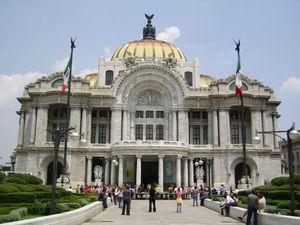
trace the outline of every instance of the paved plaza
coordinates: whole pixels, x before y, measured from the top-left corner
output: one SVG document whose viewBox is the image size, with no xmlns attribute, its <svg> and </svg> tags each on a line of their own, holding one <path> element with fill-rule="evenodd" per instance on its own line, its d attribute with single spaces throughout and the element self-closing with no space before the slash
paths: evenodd
<svg viewBox="0 0 300 225">
<path fill-rule="evenodd" d="M 223 224 L 232 225 L 243 224 L 237 220 L 227 217 L 222 216 L 218 213 L 207 208 L 199 206 L 200 207 L 193 207 L 191 200 L 184 200 L 183 208 L 182 209 L 182 213 L 177 213 L 175 200 L 164 200 L 156 201 L 157 208 L 157 212 L 148 212 L 148 200 L 133 200 L 131 207 L 131 216 L 121 215 L 121 209 L 114 205 L 107 209 L 84 224 L 85 225 L 111 225 L 109 224 L 116 225 L 166 225 L 180 224 L 191 225 L 197 224 L 206 225 L 214 225 Z"/>
</svg>

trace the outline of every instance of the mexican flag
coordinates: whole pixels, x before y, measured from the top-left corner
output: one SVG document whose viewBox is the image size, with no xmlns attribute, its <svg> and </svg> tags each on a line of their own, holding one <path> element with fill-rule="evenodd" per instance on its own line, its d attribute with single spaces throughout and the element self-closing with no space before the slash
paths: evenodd
<svg viewBox="0 0 300 225">
<path fill-rule="evenodd" d="M 238 59 L 236 71 L 236 82 L 235 80 L 236 88 L 235 94 L 238 98 L 239 97 L 242 95 L 243 89 L 242 82 L 240 78 L 241 65 L 240 62 L 240 56 L 238 53 Z"/>
<path fill-rule="evenodd" d="M 67 87 L 68 87 L 68 85 L 71 73 L 72 62 L 72 58 L 71 56 L 66 67 L 64 71 L 63 78 L 62 91 L 62 95 L 64 95 Z"/>
</svg>

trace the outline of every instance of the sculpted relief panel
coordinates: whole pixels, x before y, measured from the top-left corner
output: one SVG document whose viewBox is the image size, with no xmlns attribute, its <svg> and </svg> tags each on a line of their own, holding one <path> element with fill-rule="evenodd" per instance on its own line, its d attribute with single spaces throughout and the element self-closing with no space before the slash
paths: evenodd
<svg viewBox="0 0 300 225">
<path fill-rule="evenodd" d="M 145 91 L 139 95 L 137 99 L 139 101 L 135 104 L 140 106 L 142 105 L 149 106 L 159 106 L 163 105 L 162 102 L 162 98 L 160 93 L 154 90 L 147 90 Z"/>
</svg>

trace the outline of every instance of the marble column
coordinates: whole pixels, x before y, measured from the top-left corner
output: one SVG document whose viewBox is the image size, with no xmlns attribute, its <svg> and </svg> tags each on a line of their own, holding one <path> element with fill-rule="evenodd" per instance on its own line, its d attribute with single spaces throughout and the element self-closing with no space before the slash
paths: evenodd
<svg viewBox="0 0 300 225">
<path fill-rule="evenodd" d="M 178 141 L 187 143 L 189 142 L 189 138 L 188 136 L 189 132 L 188 131 L 189 127 L 188 112 L 187 110 L 181 110 L 179 111 L 178 112 L 178 121 L 180 121 L 178 129 Z"/>
<path fill-rule="evenodd" d="M 111 165 L 111 172 L 110 170 L 111 174 L 110 173 L 111 177 L 110 175 L 110 181 L 111 185 L 115 185 L 115 175 L 116 171 L 115 170 L 116 168 L 114 164 L 113 163 L 109 164 Z"/>
<path fill-rule="evenodd" d="M 177 156 L 176 165 L 176 186 L 179 187 L 181 186 L 181 156 Z"/>
<path fill-rule="evenodd" d="M 159 155 L 159 170 L 158 168 L 159 172 L 159 179 L 158 181 L 161 191 L 163 191 L 164 185 L 164 164 L 163 166 L 164 155 Z"/>
<path fill-rule="evenodd" d="M 31 122 L 31 126 L 30 130 L 31 128 L 30 137 L 30 143 L 33 144 L 34 144 L 35 140 L 35 136 L 36 124 L 36 114 L 37 110 L 36 107 L 33 107 L 32 110 L 31 115 L 32 119 Z"/>
<path fill-rule="evenodd" d="M 92 109 L 88 108 L 90 109 L 87 109 L 87 127 L 85 137 L 88 143 L 91 143 L 91 134 L 92 118 Z"/>
<path fill-rule="evenodd" d="M 194 186 L 194 169 L 193 158 L 189 158 L 189 184 L 190 186 Z"/>
<path fill-rule="evenodd" d="M 87 185 L 91 185 L 92 179 L 92 158 L 91 156 L 87 156 Z"/>
<path fill-rule="evenodd" d="M 37 120 L 36 135 L 35 139 L 36 145 L 44 145 L 46 142 L 47 135 L 48 123 L 48 108 L 46 107 L 40 107 L 39 109 L 38 107 Z"/>
<path fill-rule="evenodd" d="M 212 135 L 213 140 L 213 145 L 218 146 L 219 144 L 219 135 L 218 120 L 218 112 L 215 108 L 215 110 L 213 110 L 213 132 L 212 130 L 213 136 Z"/>
<path fill-rule="evenodd" d="M 173 141 L 177 141 L 177 111 L 173 111 L 172 116 L 172 135 L 173 133 L 172 138 Z"/>
<path fill-rule="evenodd" d="M 86 108 L 82 108 L 82 113 L 81 128 L 81 135 L 82 135 L 84 136 L 80 137 L 80 139 L 84 139 L 87 140 L 88 136 L 87 138 L 87 133 L 86 129 L 87 125 L 87 110 Z"/>
<path fill-rule="evenodd" d="M 130 113 L 130 140 L 135 140 L 135 133 L 134 120 L 135 116 L 134 112 L 130 112 L 129 115 Z"/>
<path fill-rule="evenodd" d="M 183 181 L 184 187 L 188 187 L 188 165 L 187 158 L 184 158 L 183 161 L 183 174 L 184 176 Z"/>
<path fill-rule="evenodd" d="M 21 111 L 19 122 L 19 127 L 18 142 L 18 146 L 22 146 L 23 144 L 24 131 L 25 121 L 25 112 L 23 111 Z"/>
<path fill-rule="evenodd" d="M 118 159 L 119 157 L 119 164 L 118 179 L 118 186 L 121 186 L 123 183 L 123 156 L 119 156 Z"/>
<path fill-rule="evenodd" d="M 137 158 L 136 171 L 136 185 L 138 188 L 141 184 L 141 160 L 142 156 L 141 155 L 137 155 L 136 158 Z"/>
<path fill-rule="evenodd" d="M 111 127 L 111 143 L 113 143 L 121 141 L 121 110 L 119 109 L 112 109 Z"/>
<path fill-rule="evenodd" d="M 128 112 L 129 111 L 125 110 L 123 112 L 123 119 L 122 124 L 123 122 L 123 128 L 122 126 L 123 130 L 122 132 L 123 134 L 123 140 L 128 140 L 128 126 L 129 128 L 128 123 Z"/>
<path fill-rule="evenodd" d="M 220 127 L 220 143 L 221 147 L 226 147 L 231 143 L 230 138 L 230 125 L 229 114 L 229 110 L 227 109 L 221 109 L 220 112 L 220 119 L 219 123 Z"/>
<path fill-rule="evenodd" d="M 207 114 L 208 112 L 208 144 L 209 144 L 213 145 L 214 143 L 214 139 L 213 141 L 214 136 L 213 133 L 214 129 L 213 124 L 214 121 L 213 120 L 214 118 L 213 117 L 214 115 L 212 110 L 208 110 Z"/>
<path fill-rule="evenodd" d="M 109 180 L 109 175 L 110 161 L 108 158 L 105 158 L 105 163 L 106 161 L 105 168 L 105 174 L 104 181 L 105 185 L 109 185 L 111 182 Z"/>
</svg>

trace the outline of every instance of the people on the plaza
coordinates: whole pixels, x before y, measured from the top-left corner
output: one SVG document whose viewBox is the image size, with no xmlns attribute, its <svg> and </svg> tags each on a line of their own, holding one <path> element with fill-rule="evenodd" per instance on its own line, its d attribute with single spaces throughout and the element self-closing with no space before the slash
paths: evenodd
<svg viewBox="0 0 300 225">
<path fill-rule="evenodd" d="M 123 191 L 121 187 L 118 187 L 118 189 L 116 193 L 115 194 L 117 198 L 118 206 L 120 208 L 122 208 L 123 204 Z"/>
<path fill-rule="evenodd" d="M 222 183 L 219 191 L 219 193 L 222 197 L 225 193 L 225 188 L 223 184 Z"/>
<path fill-rule="evenodd" d="M 234 200 L 226 191 L 224 195 L 224 200 L 221 204 L 220 206 L 221 210 L 221 215 L 224 215 L 224 209 L 225 211 L 225 216 L 229 216 L 230 208 L 230 206 L 237 206 L 237 200 Z"/>
<path fill-rule="evenodd" d="M 160 185 L 156 185 L 155 190 L 155 194 L 157 199 L 158 199 L 161 191 Z"/>
<path fill-rule="evenodd" d="M 122 215 L 124 215 L 125 214 L 125 210 L 126 208 L 126 215 L 130 215 L 130 209 L 131 199 L 132 193 L 128 184 L 127 186 L 126 184 L 125 189 L 124 191 L 123 189 L 123 202 Z"/>
<path fill-rule="evenodd" d="M 199 193 L 200 201 L 200 205 L 203 206 L 204 206 L 205 192 L 205 191 L 202 186 L 202 184 L 199 192 L 200 194 Z"/>
<path fill-rule="evenodd" d="M 183 202 L 182 197 L 182 190 L 179 186 L 176 191 L 176 199 L 177 209 L 177 213 L 181 213 L 182 211 L 182 206 Z"/>
<path fill-rule="evenodd" d="M 156 204 L 155 206 L 156 192 L 154 186 L 155 185 L 151 185 L 151 187 L 149 191 L 149 212 L 151 212 L 152 211 L 152 207 L 153 208 L 153 212 L 156 212 Z"/>
<path fill-rule="evenodd" d="M 197 187 L 196 185 L 192 191 L 193 205 L 194 206 L 198 206 L 198 198 L 199 192 L 197 188 Z"/>
<path fill-rule="evenodd" d="M 80 193 L 80 185 L 78 183 L 75 190 L 76 193 Z"/>
<path fill-rule="evenodd" d="M 106 192 L 106 188 L 102 188 L 104 189 L 99 193 L 98 201 L 102 201 L 103 207 L 104 209 L 107 208 L 107 199 Z"/>
<path fill-rule="evenodd" d="M 258 209 L 260 213 L 263 213 L 265 211 L 266 205 L 266 200 L 263 194 L 264 193 L 259 193 L 258 198 L 259 198 L 258 203 Z"/>
<path fill-rule="evenodd" d="M 257 225 L 257 216 L 258 202 L 258 198 L 256 194 L 256 190 L 254 189 L 252 189 L 251 194 L 248 195 L 248 201 L 247 214 L 247 218 L 246 225 L 250 225 L 251 219 L 253 213 L 254 221 L 253 225 Z"/>
<path fill-rule="evenodd" d="M 216 187 L 212 187 L 211 191 L 212 193 L 212 195 L 217 195 L 218 193 L 216 189 L 214 188 Z"/>
<path fill-rule="evenodd" d="M 80 193 L 84 193 L 84 186 L 82 184 L 80 187 Z"/>
</svg>

